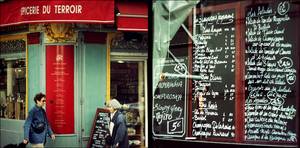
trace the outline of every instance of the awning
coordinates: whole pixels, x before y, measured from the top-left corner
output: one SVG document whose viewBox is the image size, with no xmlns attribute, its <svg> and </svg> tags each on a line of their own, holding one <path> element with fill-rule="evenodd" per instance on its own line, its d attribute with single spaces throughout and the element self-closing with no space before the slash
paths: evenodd
<svg viewBox="0 0 300 148">
<path fill-rule="evenodd" d="M 148 10 L 147 3 L 145 2 L 125 2 L 127 3 L 121 2 L 117 2 L 117 7 L 119 11 L 119 12 L 117 15 L 117 30 L 124 31 L 136 31 L 147 32 L 148 30 Z"/>
<path fill-rule="evenodd" d="M 49 0 L 45 1 L 39 0 L 28 1 L 10 0 L 6 0 L 0 3 L 0 27 L 5 26 L 21 24 L 30 23 L 46 23 L 50 22 L 77 23 L 91 23 L 110 24 L 114 24 L 114 0 L 98 0 L 100 1 L 92 0 L 73 0 L 75 1 L 67 0 Z"/>
</svg>

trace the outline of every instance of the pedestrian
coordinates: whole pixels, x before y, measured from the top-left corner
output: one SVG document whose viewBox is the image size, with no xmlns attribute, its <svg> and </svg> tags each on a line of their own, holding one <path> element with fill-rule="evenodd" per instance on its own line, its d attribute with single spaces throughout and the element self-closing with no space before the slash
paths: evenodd
<svg viewBox="0 0 300 148">
<path fill-rule="evenodd" d="M 46 138 L 48 134 L 49 135 L 53 141 L 55 138 L 55 136 L 53 132 L 47 119 L 46 113 L 44 109 L 42 108 L 44 107 L 46 102 L 46 98 L 45 94 L 41 93 L 38 93 L 34 98 L 35 106 L 31 109 L 27 118 L 24 124 L 24 138 L 23 143 L 28 144 L 26 143 L 30 142 L 32 147 L 36 147 L 43 148 L 46 142 Z"/>
<path fill-rule="evenodd" d="M 108 107 L 111 113 L 110 115 L 111 119 L 109 131 L 110 131 L 110 137 L 109 135 L 107 139 L 110 139 L 108 143 L 114 148 L 128 148 L 129 146 L 128 134 L 127 129 L 125 118 L 125 117 L 121 111 L 122 107 L 118 100 L 114 99 L 113 99 L 108 103 Z"/>
</svg>

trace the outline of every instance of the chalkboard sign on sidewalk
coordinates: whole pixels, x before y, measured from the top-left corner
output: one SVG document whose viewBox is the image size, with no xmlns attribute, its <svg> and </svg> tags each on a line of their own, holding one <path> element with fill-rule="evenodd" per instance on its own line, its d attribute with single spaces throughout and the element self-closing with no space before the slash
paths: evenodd
<svg viewBox="0 0 300 148">
<path fill-rule="evenodd" d="M 109 134 L 109 130 L 110 116 L 109 110 L 98 108 L 97 108 L 93 123 L 93 125 L 90 133 L 90 137 L 88 145 L 88 148 L 96 148 L 100 147 L 102 148 L 106 146 L 105 137 L 105 135 Z"/>
</svg>

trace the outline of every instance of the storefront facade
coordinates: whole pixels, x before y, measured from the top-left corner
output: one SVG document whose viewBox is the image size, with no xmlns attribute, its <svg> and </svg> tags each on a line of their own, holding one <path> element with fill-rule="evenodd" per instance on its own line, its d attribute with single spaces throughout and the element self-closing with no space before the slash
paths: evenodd
<svg viewBox="0 0 300 148">
<path fill-rule="evenodd" d="M 140 147 L 145 146 L 146 139 L 145 103 L 147 99 L 147 90 L 146 86 L 147 80 L 147 61 L 147 29 L 140 26 L 131 26 L 125 18 L 125 24 L 121 22 L 121 17 L 140 18 L 147 20 L 147 7 L 145 1 L 143 4 L 137 3 L 107 1 L 95 2 L 83 1 L 39 2 L 26 2 L 20 5 L 13 1 L 7 2 L 5 1 L 1 3 L 1 33 L 0 37 L 1 47 L 1 119 L 1 136 L 1 147 L 10 144 L 17 144 L 23 140 L 23 125 L 29 111 L 35 104 L 33 100 L 34 95 L 40 92 L 47 93 L 46 112 L 52 128 L 56 134 L 56 140 L 52 141 L 48 138 L 46 146 L 55 147 L 74 147 L 86 147 L 90 137 L 90 133 L 96 109 L 105 107 L 105 102 L 116 97 L 120 102 L 129 106 L 125 114 L 128 120 L 137 124 L 128 126 L 130 133 L 130 144 Z M 141 12 L 128 12 L 127 9 L 132 5 L 143 5 Z M 3 11 L 13 8 L 18 8 L 14 18 Z M 119 77 L 130 73 L 134 73 L 133 77 Z M 130 14 L 124 16 L 122 12 Z M 71 19 L 66 15 L 73 15 Z M 115 14 L 114 10 L 121 13 Z M 131 84 L 128 88 L 126 84 Z"/>
</svg>

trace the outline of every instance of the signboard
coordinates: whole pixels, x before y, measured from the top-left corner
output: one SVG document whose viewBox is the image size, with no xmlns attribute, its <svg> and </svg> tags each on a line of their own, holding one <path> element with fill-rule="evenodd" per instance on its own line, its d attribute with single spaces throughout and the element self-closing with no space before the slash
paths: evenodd
<svg viewBox="0 0 300 148">
<path fill-rule="evenodd" d="M 187 70 L 187 58 L 181 58 L 176 61 L 173 59 L 167 59 L 163 69 L 163 73 L 161 74 L 161 78 L 157 88 L 154 94 L 153 103 L 153 123 L 152 121 L 153 129 L 153 134 L 157 136 L 165 136 L 182 137 L 185 133 L 185 128 L 186 110 L 186 90 L 187 78 L 185 77 Z"/>
<path fill-rule="evenodd" d="M 46 106 L 48 119 L 55 134 L 74 134 L 74 45 L 47 45 L 46 48 L 46 95 L 47 99 Z"/>
<path fill-rule="evenodd" d="M 173 85 L 168 88 L 157 86 L 153 97 L 153 122 L 156 122 L 160 114 L 164 113 L 164 117 L 168 117 L 169 113 L 162 110 L 174 104 L 185 107 L 187 113 L 182 116 L 183 120 L 178 116 L 163 120 L 160 125 L 156 124 L 152 126 L 155 139 L 180 139 L 187 142 L 204 141 L 209 141 L 213 143 L 230 143 L 236 145 L 277 145 L 295 147 L 299 141 L 299 94 L 299 67 L 300 63 L 299 56 L 300 35 L 299 31 L 300 15 L 300 7 L 295 2 L 271 0 L 273 1 L 244 1 L 218 5 L 211 5 L 199 8 L 187 19 L 192 27 L 188 30 L 194 33 L 191 39 L 193 44 L 186 43 L 187 47 L 177 44 L 178 48 L 167 52 L 175 51 L 174 55 L 179 54 L 180 59 L 187 59 L 188 72 L 184 74 L 167 74 L 175 72 L 169 66 L 171 62 L 167 60 L 161 76 L 161 85 L 167 82 Z M 186 123 L 187 134 L 180 137 L 177 133 L 170 132 L 168 125 L 176 125 L 173 121 Z M 170 82 L 179 78 L 189 78 L 188 87 L 175 85 Z M 174 101 L 181 92 L 185 92 L 188 98 L 188 103 Z M 159 96 L 167 96 L 173 94 L 168 100 L 158 100 Z M 178 30 L 174 38 L 182 38 Z M 169 75 L 172 79 L 164 79 L 164 75 Z M 184 48 L 189 52 L 182 56 Z M 156 109 L 155 106 L 161 107 L 161 111 Z"/>
<path fill-rule="evenodd" d="M 91 133 L 88 145 L 88 148 L 105 147 L 106 145 L 105 136 L 110 133 L 109 132 L 110 116 L 109 110 L 102 109 L 98 108 L 95 115 L 93 125 L 90 133 Z"/>
<path fill-rule="evenodd" d="M 245 88 L 246 92 L 245 111 L 245 136 L 247 141 L 265 141 L 288 142 L 297 142 L 296 125 L 296 108 L 297 106 L 296 99 L 297 59 L 298 61 L 297 51 L 300 48 L 296 48 L 297 38 L 294 34 L 296 26 L 296 20 L 291 18 L 293 7 L 289 1 L 280 1 L 282 2 L 271 4 L 259 4 L 247 7 L 246 12 L 246 48 L 245 65 L 246 73 L 245 78 L 246 84 Z"/>
<path fill-rule="evenodd" d="M 75 23 L 73 22 L 82 23 L 95 23 L 114 24 L 114 1 L 112 0 L 96 1 L 84 0 L 68 1 L 70 0 L 50 1 L 41 1 L 43 0 L 35 1 L 28 1 L 8 0 L 10 1 L 0 2 L 0 14 L 4 14 L 0 18 L 0 27 L 4 26 L 20 24 L 27 23 L 36 23 L 59 22 L 68 22 Z"/>
<path fill-rule="evenodd" d="M 235 50 L 236 46 L 235 25 L 235 9 L 227 10 L 205 13 L 201 14 L 197 14 L 194 23 L 194 28 L 195 32 L 194 37 L 194 43 L 192 59 L 193 64 L 192 72 L 193 76 L 192 83 L 192 108 L 191 112 L 192 116 L 192 136 L 202 138 L 234 138 L 235 136 L 234 129 L 235 131 L 235 107 Z"/>
</svg>

